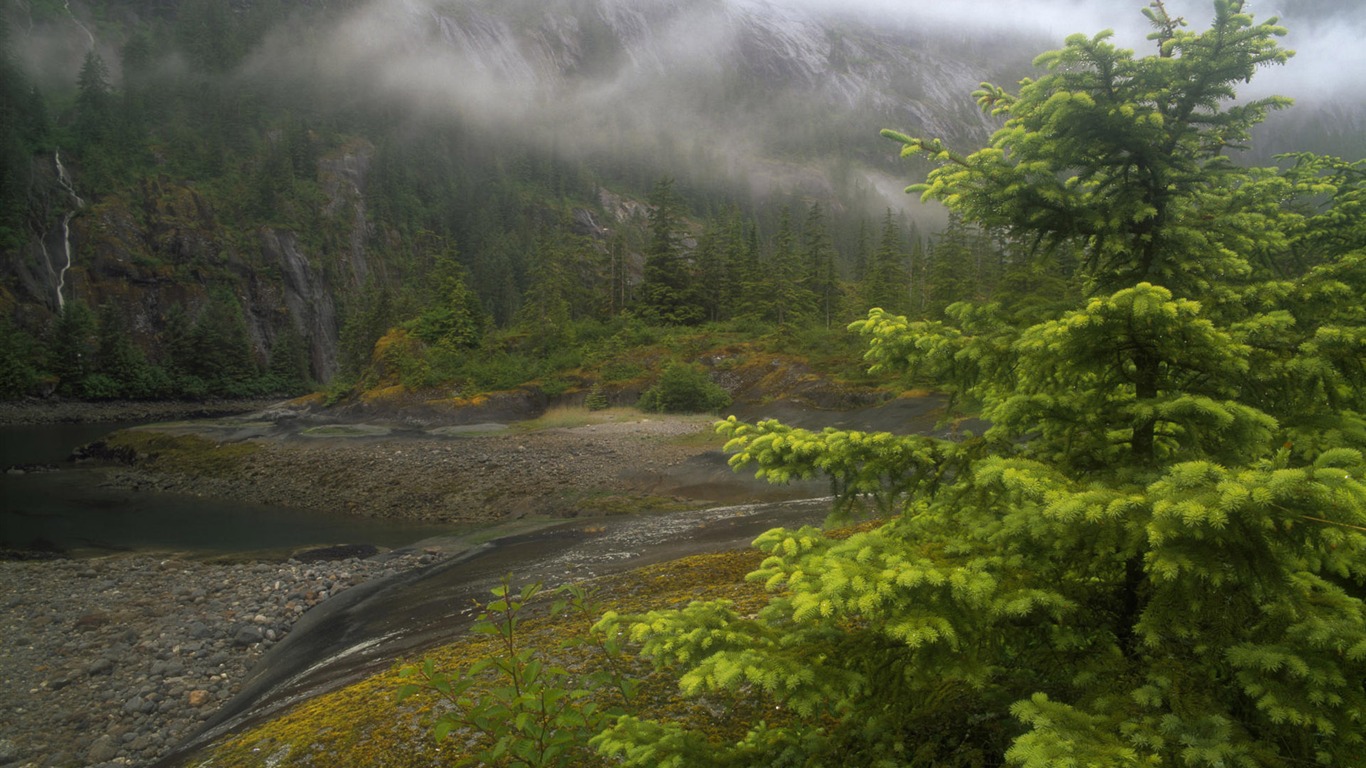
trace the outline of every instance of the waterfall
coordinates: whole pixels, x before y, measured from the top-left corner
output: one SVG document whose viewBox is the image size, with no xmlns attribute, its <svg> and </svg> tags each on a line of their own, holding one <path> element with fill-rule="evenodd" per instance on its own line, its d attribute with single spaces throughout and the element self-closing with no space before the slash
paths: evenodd
<svg viewBox="0 0 1366 768">
<path fill-rule="evenodd" d="M 62 231 L 65 262 L 57 276 L 56 295 L 59 313 L 64 310 L 64 295 L 65 275 L 72 265 L 72 256 L 70 236 L 70 220 L 84 205 L 82 198 L 76 193 L 74 186 L 61 161 L 59 150 L 54 150 L 54 160 L 59 182 L 76 206 L 64 214 L 62 220 Z M 69 18 L 87 37 L 89 50 L 94 51 L 97 41 L 91 30 L 82 23 L 70 8 L 70 0 L 65 0 L 63 7 Z M 45 246 L 43 255 L 47 256 Z"/>
<path fill-rule="evenodd" d="M 54 160 L 59 182 L 68 193 L 75 205 L 73 209 L 64 214 L 62 220 L 62 228 L 65 262 L 57 276 L 56 294 L 59 312 L 64 309 L 64 299 L 63 292 L 65 281 L 65 275 L 72 265 L 72 256 L 69 221 L 84 205 L 82 198 L 77 194 L 71 181 L 61 161 L 59 150 L 54 150 Z M 46 258 L 46 248 L 44 252 Z"/>
<path fill-rule="evenodd" d="M 64 4 L 64 9 L 73 22 L 84 32 L 88 39 L 89 47 L 92 51 L 95 47 L 96 43 L 95 38 L 91 31 L 77 18 L 70 8 L 70 0 L 66 0 Z"/>
</svg>

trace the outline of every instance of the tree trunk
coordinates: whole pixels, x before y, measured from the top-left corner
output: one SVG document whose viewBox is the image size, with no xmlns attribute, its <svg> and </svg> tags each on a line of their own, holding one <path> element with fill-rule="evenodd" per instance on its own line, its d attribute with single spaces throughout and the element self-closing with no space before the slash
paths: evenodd
<svg viewBox="0 0 1366 768">
<path fill-rule="evenodd" d="M 1138 406 L 1151 406 L 1155 401 L 1159 393 L 1160 361 L 1158 357 L 1148 350 L 1140 350 L 1134 355 L 1135 373 L 1135 392 Z M 1134 424 L 1131 445 L 1132 456 L 1136 464 L 1143 466 L 1151 466 L 1156 462 L 1155 447 L 1155 436 L 1156 418 L 1148 415 Z"/>
</svg>

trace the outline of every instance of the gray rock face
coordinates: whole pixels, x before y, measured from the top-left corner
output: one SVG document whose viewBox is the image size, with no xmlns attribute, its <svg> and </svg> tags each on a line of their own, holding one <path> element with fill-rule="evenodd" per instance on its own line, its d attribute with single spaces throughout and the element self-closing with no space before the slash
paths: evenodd
<svg viewBox="0 0 1366 768">
<path fill-rule="evenodd" d="M 278 266 L 283 279 L 283 298 L 292 322 L 309 349 L 311 374 L 319 381 L 328 381 L 338 370 L 338 345 L 339 327 L 331 289 L 314 270 L 307 256 L 301 249 L 296 235 L 291 231 L 268 228 L 261 231 L 261 246 L 264 259 Z"/>
</svg>

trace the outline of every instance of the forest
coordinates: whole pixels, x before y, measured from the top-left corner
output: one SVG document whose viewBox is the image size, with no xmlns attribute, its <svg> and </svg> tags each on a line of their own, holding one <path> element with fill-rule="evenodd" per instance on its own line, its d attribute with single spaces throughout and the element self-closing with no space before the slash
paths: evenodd
<svg viewBox="0 0 1366 768">
<path fill-rule="evenodd" d="M 471 760 L 504 765 L 1259 766 L 1360 765 L 1366 723 L 1366 160 L 1295 151 L 1262 165 L 1239 161 L 1257 126 L 1292 104 L 1286 97 L 1240 95 L 1267 68 L 1295 65 L 1276 19 L 1255 18 L 1242 0 L 1214 0 L 1207 29 L 1148 5 L 1149 47 L 1136 54 L 1101 33 L 1072 35 L 1012 88 L 984 83 L 972 96 L 995 130 L 967 152 L 948 139 L 892 128 L 880 138 L 929 171 L 908 190 L 950 212 L 946 228 L 930 236 L 893 211 L 747 196 L 698 175 L 660 174 L 633 151 L 601 162 L 567 161 L 534 142 L 489 144 L 477 125 L 387 119 L 383 111 L 263 83 L 188 74 L 226 71 L 287 13 L 284 3 L 195 2 L 144 5 L 146 25 L 124 45 L 119 86 L 92 51 L 69 98 L 39 92 L 13 61 L 3 61 L 4 247 L 20 253 L 34 231 L 62 232 L 81 219 L 91 243 L 101 223 L 168 211 L 182 229 L 156 230 L 135 267 L 177 286 L 154 328 L 135 328 L 113 303 L 55 294 L 44 311 L 18 301 L 20 282 L 6 284 L 0 356 L 6 396 L 151 397 L 300 392 L 326 383 L 336 400 L 383 387 L 473 393 L 530 385 L 550 392 L 652 376 L 629 350 L 660 344 L 671 351 L 739 341 L 770 345 L 851 371 L 861 365 L 902 391 L 931 387 L 951 394 L 954 414 L 980 417 L 987 428 L 960 440 L 725 420 L 716 424 L 734 466 L 777 482 L 826 476 L 835 492 L 834 529 L 771 530 L 754 543 L 766 557 L 746 578 L 767 591 L 754 611 L 720 600 L 601 617 L 588 636 L 612 656 L 625 648 L 740 733 L 633 705 L 619 679 L 578 677 L 514 646 L 515 612 L 537 589 L 503 587 L 480 631 L 506 640 L 507 653 L 461 671 L 411 666 L 402 695 L 434 694 L 448 705 L 432 726 L 438 739 L 459 733 Z M 291 253 L 286 241 L 324 255 L 308 268 L 353 286 L 338 295 L 335 366 L 318 356 L 307 326 L 242 274 L 266 253 Z M 339 209 L 336 180 L 363 156 L 371 171 L 361 199 Z M 376 225 L 360 230 L 366 262 L 349 262 L 351 229 L 339 225 L 361 204 Z M 153 51 L 175 50 L 195 68 L 156 67 Z M 661 376 L 688 378 L 678 353 Z M 80 169 L 78 196 L 61 163 Z M 608 208 L 638 213 L 602 224 Z M 218 245 L 200 250 L 187 230 Z"/>
<path fill-rule="evenodd" d="M 1008 283 L 1037 284 L 1009 244 L 958 218 L 934 238 L 855 179 L 821 198 L 790 191 L 756 197 L 715 173 L 724 160 L 695 147 L 687 162 L 662 165 L 655 159 L 681 148 L 644 141 L 617 154 L 569 156 L 530 139 L 498 138 L 474 121 L 399 116 L 400 106 L 345 98 L 315 83 L 236 76 L 253 50 L 282 28 L 305 36 L 311 24 L 356 5 L 199 1 L 172 4 L 118 2 L 101 11 L 123 37 L 114 71 L 97 48 L 86 51 L 73 87 L 43 89 L 14 56 L 0 62 L 4 180 L 0 194 L 0 248 L 8 262 L 0 299 L 4 397 L 165 399 L 299 394 L 325 386 L 333 397 L 383 384 L 417 390 L 453 384 L 466 393 L 548 385 L 551 394 L 597 381 L 659 375 L 659 365 L 640 366 L 621 350 L 703 330 L 794 351 L 838 348 L 842 367 L 858 375 L 857 350 L 842 328 L 871 305 L 928 318 L 959 299 L 987 300 Z M 840 129 L 829 128 L 784 149 L 803 157 Z M 25 24 L 60 18 L 64 9 L 34 3 Z M 8 20 L 0 35 L 17 36 Z"/>
</svg>

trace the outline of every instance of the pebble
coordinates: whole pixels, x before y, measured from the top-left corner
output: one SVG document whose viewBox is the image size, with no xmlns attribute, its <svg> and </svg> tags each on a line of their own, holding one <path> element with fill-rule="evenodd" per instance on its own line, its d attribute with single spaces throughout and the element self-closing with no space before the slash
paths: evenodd
<svg viewBox="0 0 1366 768">
<path fill-rule="evenodd" d="M 286 637 L 297 618 L 324 600 L 358 584 L 436 562 L 444 555 L 432 552 L 407 552 L 374 558 L 321 562 L 217 564 L 140 556 L 88 560 L 0 561 L 0 684 L 0 766 L 7 768 L 45 768 L 49 766 L 133 766 L 150 764 L 187 738 L 233 694 L 265 651 Z"/>
</svg>

